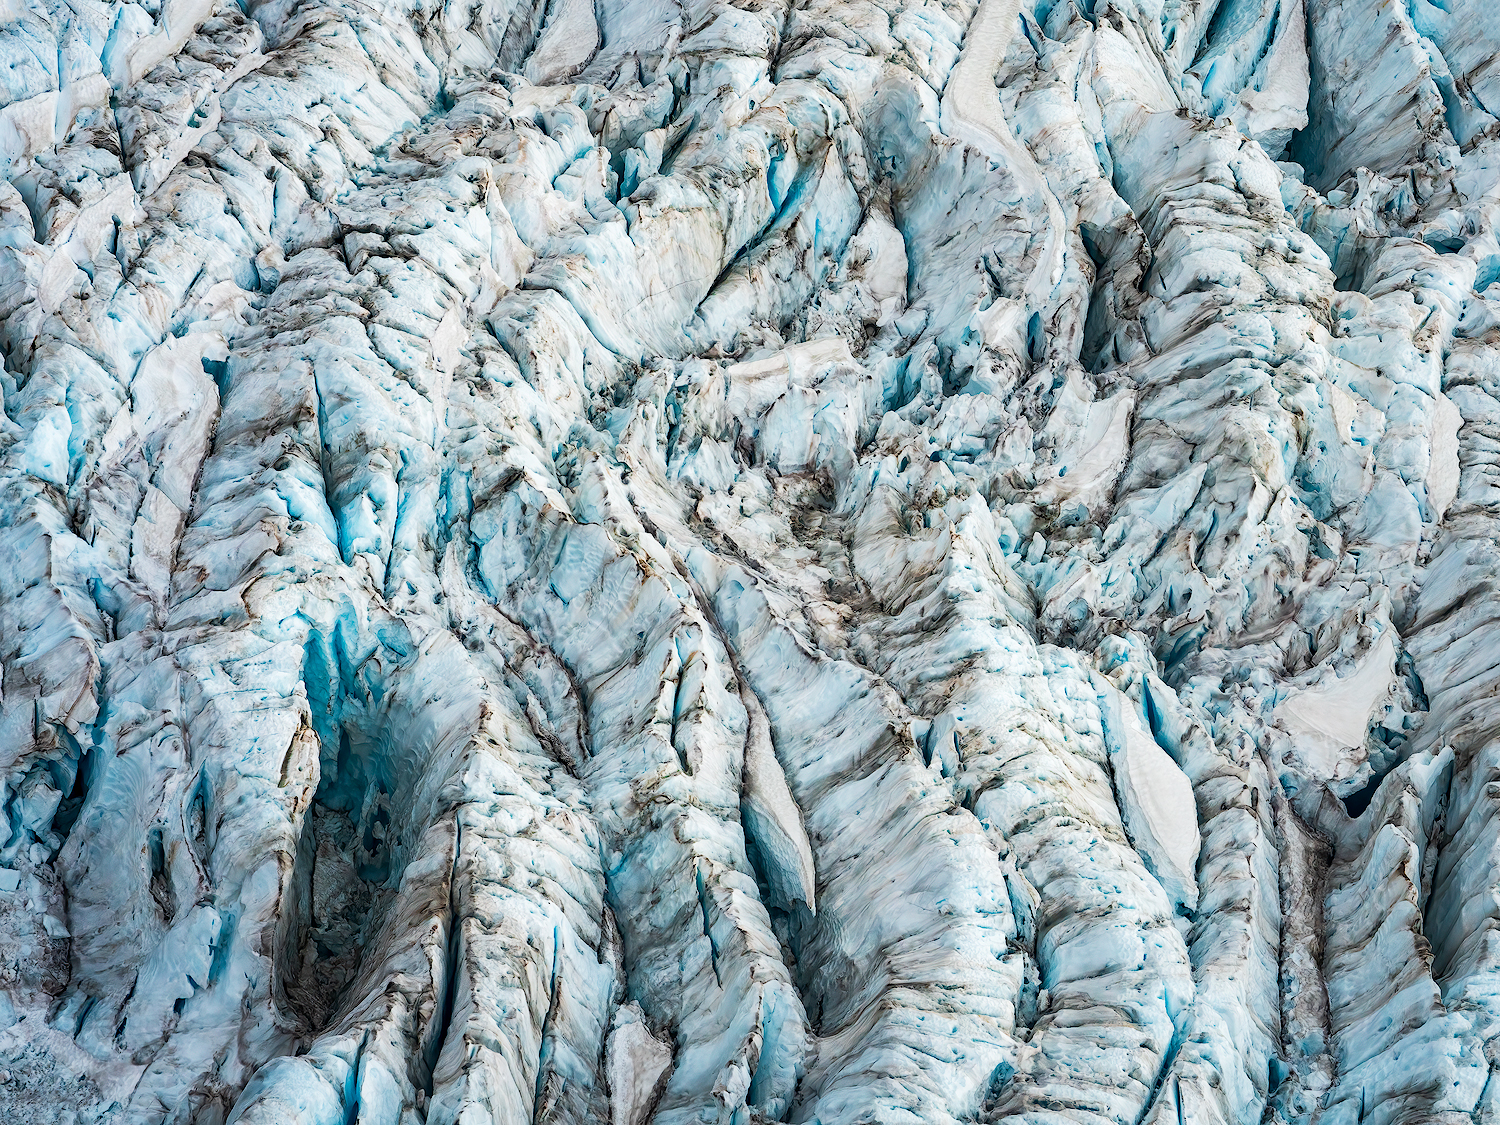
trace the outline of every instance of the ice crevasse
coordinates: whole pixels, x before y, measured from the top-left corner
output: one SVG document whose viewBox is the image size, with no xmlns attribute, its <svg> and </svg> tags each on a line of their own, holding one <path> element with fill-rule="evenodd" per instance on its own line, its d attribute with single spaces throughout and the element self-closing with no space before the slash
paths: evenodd
<svg viewBox="0 0 1500 1125">
<path fill-rule="evenodd" d="M 17 1125 L 1340 1125 L 1500 1123 L 1500 7 L 1463 0 L 0 0 L 0 1116 Z"/>
</svg>

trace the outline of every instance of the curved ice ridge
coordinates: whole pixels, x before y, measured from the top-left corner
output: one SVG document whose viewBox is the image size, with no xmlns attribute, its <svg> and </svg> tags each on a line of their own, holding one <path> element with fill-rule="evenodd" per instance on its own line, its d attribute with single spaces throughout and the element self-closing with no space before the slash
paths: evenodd
<svg viewBox="0 0 1500 1125">
<path fill-rule="evenodd" d="M 10 1122 L 179 1125 L 478 1125 L 484 1123 L 1339 1125 L 1500 1121 L 1500 8 L 1474 0 L 1379 5 L 1349 0 L 648 0 L 5 0 L 0 36 L 0 766 L 0 1111 Z"/>
</svg>

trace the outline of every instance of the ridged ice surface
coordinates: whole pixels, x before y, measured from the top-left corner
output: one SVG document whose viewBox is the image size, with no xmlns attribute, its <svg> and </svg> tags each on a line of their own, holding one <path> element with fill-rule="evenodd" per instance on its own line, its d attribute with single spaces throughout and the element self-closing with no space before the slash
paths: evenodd
<svg viewBox="0 0 1500 1125">
<path fill-rule="evenodd" d="M 0 0 L 0 782 L 0 1119 L 10 1125 L 765 1125 L 1104 1125 L 1452 1125 L 1500 1121 L 1500 5 L 1480 0 L 159 0 Z"/>
</svg>

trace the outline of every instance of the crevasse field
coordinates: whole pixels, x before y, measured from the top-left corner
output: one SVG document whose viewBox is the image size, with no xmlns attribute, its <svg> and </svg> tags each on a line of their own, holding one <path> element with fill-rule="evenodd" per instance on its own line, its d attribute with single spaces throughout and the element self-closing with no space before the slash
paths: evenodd
<svg viewBox="0 0 1500 1125">
<path fill-rule="evenodd" d="M 1453 0 L 0 0 L 0 1120 L 14 1125 L 1485 1125 L 1500 1119 L 1500 4 Z"/>
</svg>

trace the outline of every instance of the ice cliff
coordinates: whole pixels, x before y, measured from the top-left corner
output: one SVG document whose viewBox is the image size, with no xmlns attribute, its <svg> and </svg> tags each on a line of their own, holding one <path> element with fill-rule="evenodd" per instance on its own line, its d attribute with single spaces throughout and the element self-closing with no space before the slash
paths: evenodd
<svg viewBox="0 0 1500 1125">
<path fill-rule="evenodd" d="M 15 1125 L 765 1125 L 1104 1125 L 1449 1125 L 1500 1122 L 1500 5 L 1453 0 L 0 0 L 0 783 L 0 1118 Z"/>
</svg>

